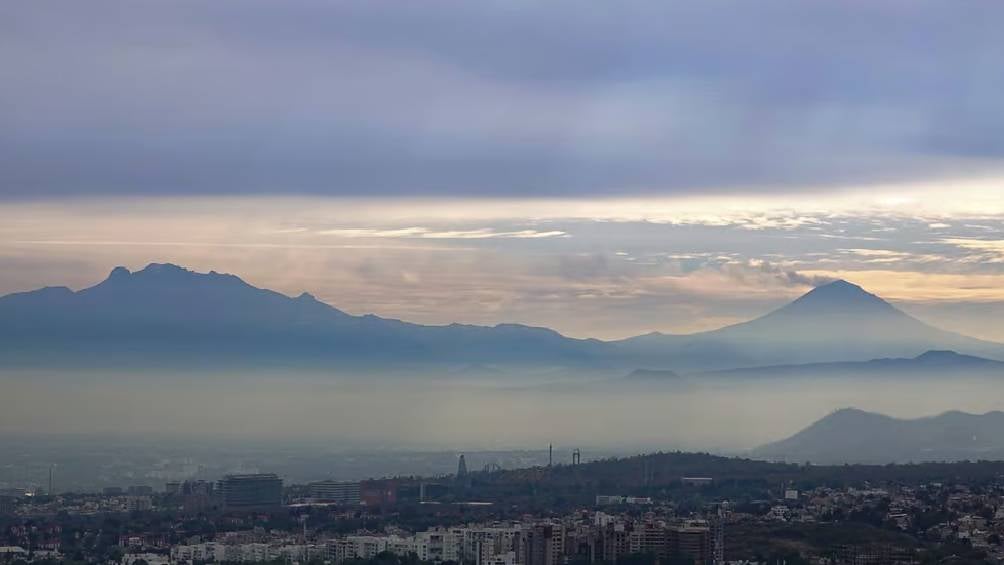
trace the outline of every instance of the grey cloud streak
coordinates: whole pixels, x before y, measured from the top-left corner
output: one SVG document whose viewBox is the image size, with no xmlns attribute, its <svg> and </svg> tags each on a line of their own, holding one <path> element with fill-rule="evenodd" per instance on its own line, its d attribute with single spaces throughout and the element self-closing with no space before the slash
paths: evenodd
<svg viewBox="0 0 1004 565">
<path fill-rule="evenodd" d="M 102 0 L 84 3 L 41 0 L 0 6 L 0 197 L 15 198 L 102 194 L 159 194 L 492 195 L 515 196 L 793 189 L 867 180 L 903 180 L 997 170 L 1004 150 L 1004 114 L 996 98 L 1004 79 L 991 71 L 1004 53 L 1004 40 L 996 30 L 1004 6 L 892 1 L 823 3 L 772 1 L 755 3 L 637 2 L 605 6 L 566 2 L 426 3 L 419 5 L 293 1 L 137 2 Z"/>
</svg>

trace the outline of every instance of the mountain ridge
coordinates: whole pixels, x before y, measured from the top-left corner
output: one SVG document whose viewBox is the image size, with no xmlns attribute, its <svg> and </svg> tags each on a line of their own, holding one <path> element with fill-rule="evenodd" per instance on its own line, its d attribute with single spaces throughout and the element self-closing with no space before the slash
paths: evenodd
<svg viewBox="0 0 1004 565">
<path fill-rule="evenodd" d="M 113 359 L 126 353 L 201 362 L 212 358 L 269 362 L 270 356 L 286 364 L 311 363 L 359 367 L 418 364 L 454 367 L 475 364 L 553 369 L 559 367 L 615 371 L 643 369 L 681 373 L 805 361 L 862 360 L 909 351 L 914 355 L 933 349 L 951 349 L 978 355 L 990 350 L 1004 357 L 1004 346 L 938 330 L 913 318 L 860 287 L 842 280 L 819 286 L 785 306 L 747 322 L 697 334 L 679 335 L 652 333 L 616 341 L 569 338 L 550 328 L 511 323 L 483 326 L 466 324 L 424 325 L 373 315 L 351 315 L 304 292 L 295 297 L 253 286 L 234 274 L 195 272 L 171 263 L 152 263 L 138 271 L 116 266 L 103 281 L 78 291 L 56 286 L 0 297 L 0 359 L 18 359 L 30 363 L 39 356 L 72 351 L 76 356 Z M 900 336 L 902 342 L 890 343 L 887 336 Z"/>
<path fill-rule="evenodd" d="M 1004 362 L 982 357 L 961 354 L 950 350 L 928 350 L 914 357 L 900 358 L 880 358 L 862 361 L 812 363 L 749 367 L 696 373 L 691 376 L 707 378 L 762 378 L 800 376 L 807 377 L 839 376 L 890 377 L 909 375 L 922 377 L 926 374 L 943 375 L 942 371 L 951 370 L 968 374 L 997 375 L 1004 376 Z"/>
<path fill-rule="evenodd" d="M 425 326 L 369 314 L 355 317 L 304 292 L 295 298 L 248 284 L 237 276 L 215 272 L 199 273 L 172 264 L 153 263 L 135 273 L 118 266 L 101 283 L 79 290 L 55 291 L 44 289 L 0 297 L 0 334 L 7 349 L 2 358 L 38 356 L 47 351 L 73 349 L 89 358 L 115 351 L 116 347 L 141 356 L 183 356 L 203 362 L 215 358 L 263 362 L 273 353 L 282 363 L 331 364 L 352 367 L 406 365 L 411 361 L 461 364 L 503 358 L 518 364 L 547 362 L 557 359 L 576 365 L 585 362 L 598 341 L 567 338 L 550 329 L 514 324 L 490 326 L 457 325 Z"/>
</svg>

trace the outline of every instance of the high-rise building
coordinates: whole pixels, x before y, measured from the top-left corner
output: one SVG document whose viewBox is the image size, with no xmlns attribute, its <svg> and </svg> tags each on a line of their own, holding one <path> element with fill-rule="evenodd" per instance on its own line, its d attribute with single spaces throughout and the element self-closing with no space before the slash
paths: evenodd
<svg viewBox="0 0 1004 565">
<path fill-rule="evenodd" d="M 525 530 L 522 534 L 522 563 L 525 565 L 554 565 L 556 561 L 556 557 L 554 553 L 554 528 L 549 524 L 537 524 Z"/>
<path fill-rule="evenodd" d="M 229 475 L 220 480 L 218 488 L 223 500 L 224 507 L 228 509 L 279 506 L 282 502 L 282 481 L 276 474 L 263 474 Z"/>
<path fill-rule="evenodd" d="M 344 482 L 327 480 L 311 483 L 308 487 L 310 496 L 327 502 L 333 502 L 346 505 L 359 505 L 361 500 L 361 486 L 359 482 Z"/>
<path fill-rule="evenodd" d="M 682 524 L 670 526 L 667 530 L 667 553 L 671 556 L 678 556 L 693 559 L 695 564 L 713 563 L 713 554 L 712 531 L 707 522 L 699 521 L 689 521 Z"/>
<path fill-rule="evenodd" d="M 399 484 L 394 480 L 371 480 L 360 483 L 360 498 L 363 505 L 376 507 L 387 506 L 391 506 L 397 504 Z"/>
<path fill-rule="evenodd" d="M 666 526 L 663 522 L 649 521 L 644 521 L 633 524 L 629 540 L 631 553 L 649 555 L 663 560 L 667 555 L 667 535 Z"/>
<path fill-rule="evenodd" d="M 615 562 L 619 559 L 631 553 L 630 545 L 631 532 L 626 529 L 622 524 L 616 524 L 610 523 L 605 526 L 602 531 L 602 561 Z"/>
</svg>

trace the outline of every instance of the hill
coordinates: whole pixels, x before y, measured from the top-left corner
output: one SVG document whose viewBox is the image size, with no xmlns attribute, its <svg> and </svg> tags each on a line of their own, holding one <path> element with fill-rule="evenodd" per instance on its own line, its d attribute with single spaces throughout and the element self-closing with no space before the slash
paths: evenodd
<svg viewBox="0 0 1004 565">
<path fill-rule="evenodd" d="M 480 500 L 504 500 L 511 503 L 518 493 L 523 493 L 550 507 L 559 504 L 588 504 L 599 494 L 665 497 L 669 492 L 676 502 L 707 496 L 708 500 L 764 500 L 781 496 L 782 485 L 793 485 L 800 488 L 876 485 L 891 482 L 899 484 L 919 485 L 929 482 L 982 481 L 996 480 L 1004 471 L 1004 461 L 958 462 L 952 463 L 938 462 L 906 465 L 868 464 L 811 465 L 771 462 L 746 458 L 728 457 L 704 453 L 661 452 L 627 457 L 600 459 L 580 464 L 472 473 L 472 494 Z M 696 477 L 711 480 L 687 481 L 683 479 Z"/>
<path fill-rule="evenodd" d="M 757 448 L 751 454 L 757 458 L 797 462 L 808 461 L 815 463 L 871 463 L 878 464 L 904 462 L 977 460 L 982 459 L 1004 459 L 1004 412 L 995 411 L 984 414 L 972 414 L 956 411 L 947 412 L 936 416 L 914 419 L 900 419 L 847 407 L 830 414 L 789 438 Z"/>
</svg>

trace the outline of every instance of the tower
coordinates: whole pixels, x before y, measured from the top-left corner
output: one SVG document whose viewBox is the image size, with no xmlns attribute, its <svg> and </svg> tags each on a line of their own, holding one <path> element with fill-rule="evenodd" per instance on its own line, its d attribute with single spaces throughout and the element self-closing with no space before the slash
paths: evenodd
<svg viewBox="0 0 1004 565">
<path fill-rule="evenodd" d="M 554 466 L 553 465 L 553 444 L 549 444 L 549 458 L 548 467 Z"/>
<path fill-rule="evenodd" d="M 465 456 L 461 454 L 458 460 L 458 466 L 455 481 L 455 485 L 457 492 L 464 493 L 471 487 L 471 479 L 467 468 Z"/>
<path fill-rule="evenodd" d="M 581 454 L 580 450 L 577 448 L 573 450 L 572 457 L 572 464 L 575 465 L 579 465 L 581 461 Z"/>
</svg>

